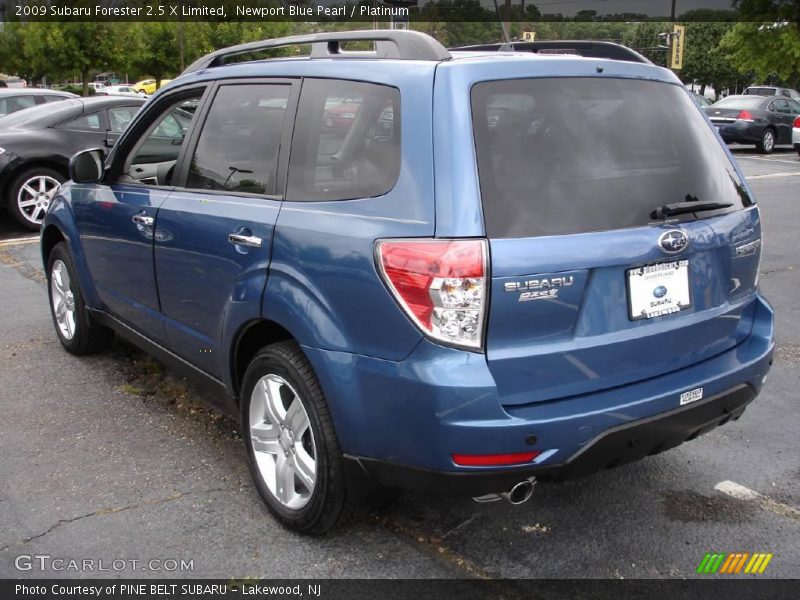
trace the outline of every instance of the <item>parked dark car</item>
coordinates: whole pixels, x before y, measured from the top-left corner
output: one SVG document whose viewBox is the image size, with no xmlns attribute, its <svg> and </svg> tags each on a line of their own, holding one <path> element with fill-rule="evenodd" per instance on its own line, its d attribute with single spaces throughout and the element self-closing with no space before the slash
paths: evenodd
<svg viewBox="0 0 800 600">
<path fill-rule="evenodd" d="M 743 95 L 775 96 L 780 96 L 790 98 L 796 101 L 800 101 L 800 93 L 793 89 L 773 86 L 750 86 L 743 91 Z"/>
<path fill-rule="evenodd" d="M 0 203 L 4 203 L 9 213 L 23 226 L 32 230 L 38 230 L 46 209 L 56 189 L 67 177 L 69 158 L 78 151 L 91 148 L 110 147 L 143 104 L 145 100 L 129 97 L 98 97 L 94 98 L 72 98 L 27 109 L 0 119 Z"/>
<path fill-rule="evenodd" d="M 68 92 L 31 88 L 13 88 L 9 87 L 0 89 L 0 118 L 4 117 L 12 113 L 28 108 L 43 104 L 77 97 L 76 95 Z"/>
<path fill-rule="evenodd" d="M 800 103 L 788 98 L 751 95 L 733 95 L 722 99 L 710 106 L 703 109 L 717 128 L 723 140 L 730 143 L 755 144 L 757 150 L 763 153 L 771 153 L 776 145 L 791 144 L 792 126 L 795 118 L 800 112 Z"/>
</svg>

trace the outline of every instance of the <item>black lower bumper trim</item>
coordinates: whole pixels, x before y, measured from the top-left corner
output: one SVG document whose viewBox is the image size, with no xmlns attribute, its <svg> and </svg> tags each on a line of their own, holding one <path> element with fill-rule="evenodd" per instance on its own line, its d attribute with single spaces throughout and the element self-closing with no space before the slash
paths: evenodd
<svg viewBox="0 0 800 600">
<path fill-rule="evenodd" d="M 539 480 L 560 480 L 583 476 L 638 460 L 646 456 L 658 453 L 695 438 L 729 421 L 738 419 L 756 395 L 752 387 L 742 384 L 725 392 L 671 411 L 611 428 L 596 437 L 566 461 L 556 465 L 521 467 L 510 469 L 475 472 L 451 472 L 427 470 L 369 458 L 346 456 L 351 477 L 361 476 L 380 486 L 424 490 L 444 494 L 473 496 L 506 491 L 521 480 L 534 476 Z"/>
</svg>

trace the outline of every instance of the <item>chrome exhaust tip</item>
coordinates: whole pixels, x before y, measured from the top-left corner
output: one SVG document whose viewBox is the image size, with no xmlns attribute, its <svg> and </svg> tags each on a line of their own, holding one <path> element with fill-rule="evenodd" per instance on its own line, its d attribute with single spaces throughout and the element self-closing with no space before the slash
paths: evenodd
<svg viewBox="0 0 800 600">
<path fill-rule="evenodd" d="M 472 498 L 474 501 L 480 503 L 491 503 L 501 500 L 505 500 L 514 505 L 519 505 L 528 501 L 532 496 L 536 480 L 534 476 L 515 484 L 509 491 L 498 494 L 494 493 Z"/>
<path fill-rule="evenodd" d="M 518 505 L 527 502 L 533 495 L 535 478 L 532 478 L 518 483 L 514 486 L 509 491 L 502 494 L 503 498 L 513 505 Z"/>
</svg>

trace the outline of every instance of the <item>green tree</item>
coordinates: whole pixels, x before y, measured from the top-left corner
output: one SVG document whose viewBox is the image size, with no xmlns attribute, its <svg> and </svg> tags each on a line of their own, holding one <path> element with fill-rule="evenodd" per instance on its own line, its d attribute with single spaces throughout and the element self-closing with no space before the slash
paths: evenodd
<svg viewBox="0 0 800 600">
<path fill-rule="evenodd" d="M 700 93 L 704 95 L 706 86 L 712 86 L 718 97 L 720 91 L 734 86 L 742 77 L 739 71 L 720 48 L 720 43 L 723 37 L 734 27 L 734 23 L 728 22 L 687 22 L 684 59 L 683 69 L 678 73 L 685 83 L 698 83 L 701 87 Z"/>
<path fill-rule="evenodd" d="M 793 23 L 783 22 L 767 23 L 743 22 L 737 24 L 722 40 L 721 49 L 740 71 L 751 71 L 762 81 L 773 78 L 792 87 L 797 87 L 800 83 L 800 31 Z"/>
<path fill-rule="evenodd" d="M 180 68 L 180 59 L 178 37 L 178 23 L 164 21 L 160 22 L 153 21 L 144 23 L 136 23 L 132 28 L 135 41 L 130 48 L 131 57 L 130 61 L 133 68 L 141 74 L 153 77 L 156 81 L 156 88 L 160 87 L 162 80 L 169 76 L 178 75 Z"/>
<path fill-rule="evenodd" d="M 666 66 L 668 58 L 668 50 L 663 46 L 664 41 L 659 34 L 668 32 L 672 30 L 672 24 L 668 22 L 648 22 L 631 23 L 625 30 L 622 36 L 622 43 L 630 47 L 639 52 L 651 60 L 652 62 L 661 66 Z"/>
<path fill-rule="evenodd" d="M 46 75 L 52 78 L 78 74 L 83 85 L 83 94 L 88 96 L 88 83 L 95 74 L 102 71 L 115 69 L 119 62 L 119 57 L 123 54 L 124 36 L 121 24 L 102 22 L 36 22 L 21 24 L 25 38 L 23 54 L 32 71 L 39 75 Z"/>
</svg>

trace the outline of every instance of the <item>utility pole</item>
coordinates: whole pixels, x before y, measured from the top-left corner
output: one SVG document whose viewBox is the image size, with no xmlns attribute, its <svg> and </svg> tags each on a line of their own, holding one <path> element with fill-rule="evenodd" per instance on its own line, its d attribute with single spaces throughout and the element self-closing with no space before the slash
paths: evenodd
<svg viewBox="0 0 800 600">
<path fill-rule="evenodd" d="M 499 5 L 497 0 L 493 0 L 496 13 L 500 21 L 501 26 L 504 40 L 505 44 L 510 44 L 511 40 L 510 39 L 509 30 L 506 22 L 501 13 Z"/>
<path fill-rule="evenodd" d="M 181 15 L 178 24 L 178 36 L 179 48 L 180 70 L 181 74 L 185 68 L 184 39 L 184 23 Z"/>
</svg>

